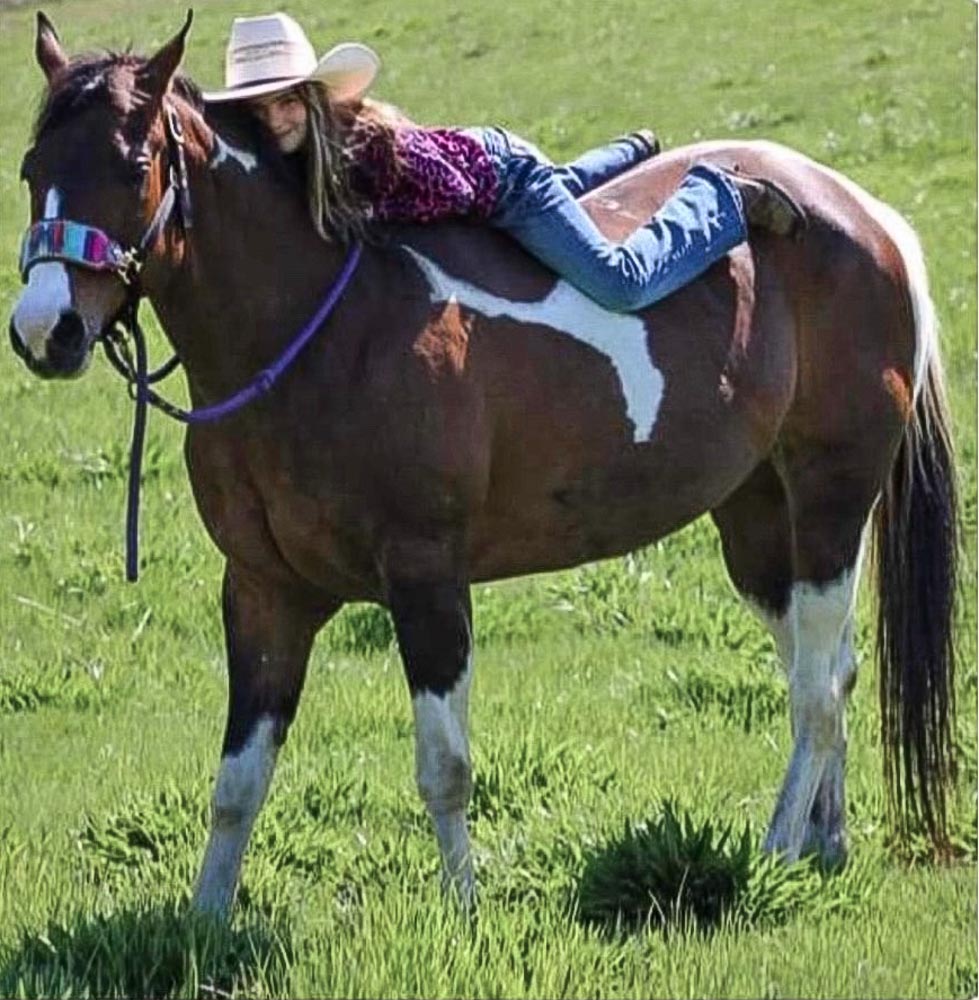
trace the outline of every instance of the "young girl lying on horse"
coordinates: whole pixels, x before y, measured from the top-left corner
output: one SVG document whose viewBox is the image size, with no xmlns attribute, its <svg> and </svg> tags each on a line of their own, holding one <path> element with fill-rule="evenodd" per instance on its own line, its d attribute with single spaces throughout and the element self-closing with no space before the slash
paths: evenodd
<svg viewBox="0 0 979 1000">
<path fill-rule="evenodd" d="M 227 49 L 224 91 L 204 95 L 209 102 L 243 101 L 266 126 L 282 153 L 303 155 L 312 221 L 323 239 L 359 239 L 371 220 L 419 223 L 451 218 L 485 222 L 506 232 L 542 262 L 608 310 L 639 311 L 688 283 L 745 238 L 750 224 L 790 237 L 806 222 L 799 207 L 773 183 L 739 176 L 706 164 L 695 164 L 656 214 L 622 243 L 607 240 L 576 199 L 659 151 L 654 135 L 646 130 L 622 137 L 565 165 L 555 165 L 532 144 L 501 127 L 437 128 L 418 126 L 393 107 L 364 97 L 379 70 L 380 60 L 370 48 L 353 42 L 336 46 L 320 60 L 299 25 L 286 14 L 234 19 Z"/>
</svg>

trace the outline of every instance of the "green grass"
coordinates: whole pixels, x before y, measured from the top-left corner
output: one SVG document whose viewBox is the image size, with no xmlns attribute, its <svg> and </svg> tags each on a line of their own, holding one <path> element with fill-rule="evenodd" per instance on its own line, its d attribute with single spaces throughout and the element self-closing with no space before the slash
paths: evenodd
<svg viewBox="0 0 979 1000">
<path fill-rule="evenodd" d="M 359 37 L 381 50 L 386 66 L 377 91 L 426 121 L 503 122 L 562 157 L 638 125 L 653 125 L 668 144 L 721 135 L 776 138 L 837 167 L 903 212 L 919 231 L 930 267 L 954 412 L 965 527 L 958 684 L 962 765 L 953 826 L 960 860 L 939 867 L 922 850 L 896 851 L 885 820 L 868 595 L 862 598 L 857 640 L 863 667 L 850 710 L 849 813 L 852 865 L 840 876 L 770 865 L 756 851 L 789 753 L 786 695 L 771 641 L 731 595 L 712 526 L 703 521 L 629 559 L 476 589 L 478 660 L 472 712 L 476 785 L 471 817 L 482 898 L 478 923 L 466 924 L 438 898 L 436 849 L 413 784 L 410 708 L 386 615 L 366 606 L 347 609 L 317 643 L 305 697 L 248 854 L 238 909 L 228 932 L 193 923 L 183 910 L 203 847 L 205 812 L 223 727 L 225 686 L 218 603 L 219 560 L 197 520 L 182 463 L 179 428 L 153 419 L 144 493 L 142 582 L 134 588 L 122 582 L 121 528 L 130 406 L 102 361 L 79 383 L 48 385 L 32 378 L 8 350 L 0 359 L 0 723 L 0 996 L 762 996 L 963 997 L 976 995 L 976 266 L 975 5 L 922 0 L 883 9 L 877 1 L 757 0 L 516 4 L 305 0 L 287 4 L 321 47 Z M 34 7 L 0 8 L 0 314 L 5 322 L 19 287 L 14 261 L 27 203 L 16 177 L 41 79 L 32 59 Z M 152 49 L 179 27 L 186 5 L 168 0 L 50 0 L 44 5 L 70 51 L 107 46 Z M 203 85 L 218 84 L 229 18 L 269 9 L 264 0 L 198 4 L 185 68 Z"/>
</svg>

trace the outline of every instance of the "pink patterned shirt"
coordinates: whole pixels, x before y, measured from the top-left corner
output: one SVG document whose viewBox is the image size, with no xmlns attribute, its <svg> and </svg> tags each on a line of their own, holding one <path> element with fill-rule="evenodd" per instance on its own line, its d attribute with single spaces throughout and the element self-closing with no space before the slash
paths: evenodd
<svg viewBox="0 0 979 1000">
<path fill-rule="evenodd" d="M 426 222 L 450 218 L 487 219 L 494 208 L 498 189 L 497 172 L 483 145 L 475 138 L 458 129 L 408 126 L 397 128 L 395 134 L 398 165 L 394 167 L 385 153 L 382 141 L 376 136 L 357 144 L 352 174 L 354 186 L 371 203 L 374 219 L 395 222 Z"/>
</svg>

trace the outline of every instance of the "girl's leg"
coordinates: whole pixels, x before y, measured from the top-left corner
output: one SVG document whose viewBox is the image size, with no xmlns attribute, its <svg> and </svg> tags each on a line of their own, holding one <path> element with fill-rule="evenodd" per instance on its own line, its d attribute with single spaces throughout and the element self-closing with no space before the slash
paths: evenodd
<svg viewBox="0 0 979 1000">
<path fill-rule="evenodd" d="M 692 167 L 677 190 L 648 223 L 622 243 L 609 242 L 552 169 L 547 165 L 521 163 L 511 179 L 520 183 L 508 183 L 491 223 L 511 234 L 525 248 L 577 288 L 604 307 L 616 311 L 634 311 L 653 304 L 694 279 L 746 237 L 747 231 L 740 195 L 733 181 L 725 174 L 703 163 Z"/>
<path fill-rule="evenodd" d="M 574 198 L 579 198 L 639 163 L 655 155 L 659 150 L 659 145 L 652 132 L 642 131 L 620 137 L 605 145 L 588 151 L 571 162 L 555 167 L 555 173 Z"/>
</svg>

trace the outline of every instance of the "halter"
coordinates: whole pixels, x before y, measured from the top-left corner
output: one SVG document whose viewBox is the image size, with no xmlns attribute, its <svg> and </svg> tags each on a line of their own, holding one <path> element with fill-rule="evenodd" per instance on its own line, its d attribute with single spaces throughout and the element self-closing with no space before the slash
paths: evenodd
<svg viewBox="0 0 979 1000">
<path fill-rule="evenodd" d="M 31 268 L 38 263 L 56 261 L 75 265 L 90 270 L 112 272 L 139 297 L 138 278 L 148 252 L 170 220 L 174 207 L 178 205 L 181 225 L 185 231 L 192 228 L 191 204 L 187 178 L 183 131 L 179 118 L 171 105 L 165 104 L 164 113 L 169 160 L 168 175 L 169 183 L 152 219 L 138 244 L 127 249 L 99 228 L 64 218 L 43 219 L 31 226 L 24 235 L 21 247 L 19 266 L 22 282 L 27 282 Z"/>
<path fill-rule="evenodd" d="M 353 244 L 342 270 L 313 317 L 275 362 L 260 372 L 248 385 L 224 401 L 202 408 L 182 410 L 157 395 L 149 386 L 167 377 L 181 362 L 176 354 L 157 370 L 150 372 L 145 338 L 137 317 L 143 293 L 139 279 L 146 256 L 177 210 L 183 232 L 193 227 L 181 122 L 171 105 L 163 104 L 168 156 L 168 186 L 139 244 L 126 248 L 97 227 L 62 218 L 44 219 L 31 226 L 25 234 L 20 253 L 20 273 L 26 284 L 31 268 L 38 263 L 57 261 L 96 271 L 108 271 L 118 277 L 127 288 L 126 300 L 116 319 L 99 338 L 113 367 L 125 378 L 135 405 L 127 497 L 126 536 L 126 578 L 131 582 L 138 580 L 138 534 L 139 492 L 148 405 L 152 405 L 173 418 L 188 424 L 211 422 L 222 419 L 270 391 L 333 310 L 358 265 L 362 246 Z M 130 353 L 125 333 L 132 337 L 134 352 Z"/>
</svg>

